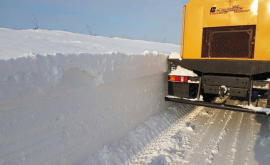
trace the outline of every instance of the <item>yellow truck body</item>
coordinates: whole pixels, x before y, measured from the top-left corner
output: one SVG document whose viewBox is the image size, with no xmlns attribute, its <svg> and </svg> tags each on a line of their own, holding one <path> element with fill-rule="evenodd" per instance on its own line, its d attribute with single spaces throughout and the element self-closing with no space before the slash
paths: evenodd
<svg viewBox="0 0 270 165">
<path fill-rule="evenodd" d="M 228 109 L 238 111 L 245 111 L 258 113 L 258 111 L 251 108 L 240 108 L 239 105 L 243 106 L 252 105 L 256 107 L 270 108 L 270 10 L 270 0 L 191 0 L 188 4 L 184 6 L 182 20 L 182 32 L 180 54 L 183 60 L 175 59 L 169 59 L 171 73 L 169 74 L 168 87 L 168 95 L 165 99 L 169 101 L 192 104 L 217 108 Z M 172 75 L 177 68 L 183 68 L 191 70 L 199 76 L 196 77 L 185 75 Z"/>
<path fill-rule="evenodd" d="M 212 59 L 235 60 L 247 60 L 266 61 L 270 61 L 270 0 L 190 0 L 190 2 L 186 5 L 184 13 L 185 15 L 183 22 L 184 26 L 183 31 L 183 50 L 181 50 L 183 59 Z M 241 26 L 245 26 L 248 25 L 255 25 L 256 29 L 255 33 L 254 54 L 252 58 L 234 57 L 234 58 L 212 57 L 202 58 L 203 32 L 204 28 L 218 27 Z"/>
</svg>

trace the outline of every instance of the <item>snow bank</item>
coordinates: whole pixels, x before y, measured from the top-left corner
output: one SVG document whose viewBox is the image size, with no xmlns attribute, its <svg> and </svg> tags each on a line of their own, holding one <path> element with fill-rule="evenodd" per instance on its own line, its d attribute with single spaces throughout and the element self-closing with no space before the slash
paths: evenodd
<svg viewBox="0 0 270 165">
<path fill-rule="evenodd" d="M 164 97 L 167 93 L 167 74 L 168 69 L 167 62 L 167 53 L 178 50 L 179 45 L 155 43 L 144 41 L 137 41 L 76 34 L 66 32 L 42 30 L 13 30 L 0 28 L 0 137 L 0 164 L 10 165 L 19 164 L 74 164 L 79 163 L 94 152 L 105 145 L 123 137 L 135 127 L 149 118 L 167 108 L 171 104 L 164 101 Z"/>
<path fill-rule="evenodd" d="M 0 61 L 0 114 L 0 164 L 46 164 L 53 163 L 72 164 L 78 162 L 93 152 L 107 144 L 121 138 L 139 124 L 145 121 L 150 117 L 167 108 L 171 104 L 165 103 L 164 98 L 167 92 L 167 57 L 161 54 L 135 55 L 128 56 L 120 53 L 112 53 L 110 54 L 72 54 L 68 55 L 60 54 L 43 56 L 41 55 L 35 55 L 13 59 Z"/>
</svg>

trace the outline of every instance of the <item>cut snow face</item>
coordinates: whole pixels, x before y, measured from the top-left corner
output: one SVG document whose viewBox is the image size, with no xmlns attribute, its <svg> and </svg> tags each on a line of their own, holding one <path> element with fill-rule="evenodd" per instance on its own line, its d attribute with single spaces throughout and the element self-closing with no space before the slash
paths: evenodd
<svg viewBox="0 0 270 165">
<path fill-rule="evenodd" d="M 107 80 L 114 81 L 117 79 L 114 75 L 118 69 L 123 70 L 128 69 L 125 63 L 128 58 L 131 60 L 136 59 L 136 55 L 142 55 L 147 56 L 139 58 L 149 58 L 149 56 L 155 56 L 168 54 L 179 49 L 179 45 L 158 43 L 145 41 L 131 40 L 116 38 L 109 38 L 96 36 L 84 35 L 61 31 L 41 30 L 15 30 L 0 28 L 0 51 L 0 82 L 2 85 L 0 88 L 0 99 L 8 99 L 18 95 L 28 88 L 43 88 L 42 91 L 44 91 L 52 85 L 56 85 L 62 78 L 65 73 L 73 68 L 84 71 L 93 77 L 95 84 L 106 83 Z M 144 62 L 137 65 L 146 65 L 148 68 L 140 67 L 150 71 L 149 68 L 158 69 L 162 65 L 162 61 L 152 61 Z M 138 72 L 129 65 L 130 71 L 123 77 L 134 77 L 131 72 Z M 133 57 L 123 57 L 128 54 Z M 143 73 L 148 71 L 138 69 Z M 107 76 L 105 72 L 111 72 Z M 117 56 L 117 61 L 113 58 Z M 122 52 L 120 53 L 113 53 L 115 52 Z"/>
</svg>

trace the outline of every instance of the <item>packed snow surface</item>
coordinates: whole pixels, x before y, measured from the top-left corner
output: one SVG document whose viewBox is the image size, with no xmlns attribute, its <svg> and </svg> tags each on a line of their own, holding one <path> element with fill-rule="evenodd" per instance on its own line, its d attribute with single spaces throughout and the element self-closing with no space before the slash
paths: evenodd
<svg viewBox="0 0 270 165">
<path fill-rule="evenodd" d="M 265 165 L 269 164 L 270 154 L 270 117 L 268 116 L 237 112 L 201 107 L 195 107 L 190 105 L 176 104 L 145 122 L 137 127 L 125 137 L 106 146 L 102 149 L 93 154 L 84 162 L 80 165 L 91 165 L 95 164 L 104 165 L 124 164 L 128 165 L 132 164 L 137 165 L 143 164 L 158 165 L 181 165 L 185 164 L 204 165 L 237 165 L 241 164 L 254 165 Z"/>
</svg>

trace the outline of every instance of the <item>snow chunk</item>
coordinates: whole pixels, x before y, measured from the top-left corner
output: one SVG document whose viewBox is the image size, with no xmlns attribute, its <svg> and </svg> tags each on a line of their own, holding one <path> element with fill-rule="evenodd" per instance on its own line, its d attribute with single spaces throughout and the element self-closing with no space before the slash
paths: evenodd
<svg viewBox="0 0 270 165">
<path fill-rule="evenodd" d="M 169 59 L 179 59 L 181 62 L 182 59 L 179 53 L 175 52 L 172 52 L 169 57 Z"/>
<path fill-rule="evenodd" d="M 176 70 L 172 70 L 170 74 L 168 75 L 181 76 L 186 76 L 193 77 L 197 77 L 198 75 L 194 73 L 194 72 L 187 69 L 180 67 L 182 66 L 177 66 L 177 69 Z"/>
<path fill-rule="evenodd" d="M 190 132 L 193 132 L 193 128 L 189 126 L 185 128 L 187 129 L 186 130 Z"/>
<path fill-rule="evenodd" d="M 158 51 L 154 51 L 152 52 L 147 50 L 145 51 L 143 51 L 145 52 L 141 54 L 145 55 L 158 55 L 160 53 Z"/>
<path fill-rule="evenodd" d="M 203 96 L 201 95 L 200 95 L 199 100 L 197 98 L 193 99 L 189 99 L 183 98 L 183 99 L 191 101 L 205 101 L 203 100 Z"/>
<path fill-rule="evenodd" d="M 267 114 L 268 116 L 270 113 L 270 109 L 269 108 L 255 107 L 253 105 L 247 106 L 249 105 L 237 105 L 240 107 L 248 109 L 254 110 L 258 112 L 263 112 Z"/>
<path fill-rule="evenodd" d="M 192 101 L 204 101 L 203 98 L 202 94 L 201 96 L 200 94 L 199 100 L 196 98 L 192 99 L 188 98 L 182 98 L 174 96 L 167 95 L 166 97 L 168 98 L 172 98 L 181 99 Z"/>
<path fill-rule="evenodd" d="M 219 87 L 224 89 L 224 93 L 226 94 L 228 90 L 228 89 L 225 85 L 221 85 L 223 86 Z"/>
</svg>

